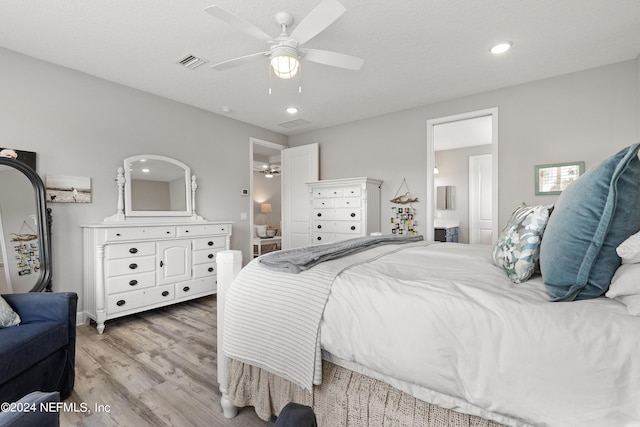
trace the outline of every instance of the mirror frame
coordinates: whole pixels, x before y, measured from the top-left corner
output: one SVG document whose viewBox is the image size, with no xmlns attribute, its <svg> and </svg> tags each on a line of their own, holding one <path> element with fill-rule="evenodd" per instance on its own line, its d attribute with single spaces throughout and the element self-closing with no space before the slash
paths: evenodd
<svg viewBox="0 0 640 427">
<path fill-rule="evenodd" d="M 33 287 L 29 292 L 39 292 L 44 291 L 51 292 L 52 286 L 51 238 L 51 209 L 46 207 L 46 188 L 41 178 L 32 168 L 21 161 L 5 157 L 0 157 L 0 165 L 6 165 L 15 169 L 23 173 L 29 180 L 33 187 L 35 195 L 35 213 L 37 220 L 38 244 L 40 263 L 40 276 Z"/>
<path fill-rule="evenodd" d="M 124 185 L 125 201 L 125 217 L 187 217 L 192 216 L 193 212 L 192 204 L 191 173 L 189 166 L 175 159 L 159 155 L 148 154 L 144 155 L 138 155 L 130 157 L 124 159 L 124 169 L 125 181 Z M 184 170 L 185 186 L 186 210 L 182 211 L 148 211 L 132 210 L 131 177 L 131 164 L 143 159 L 164 161 L 173 164 Z"/>
</svg>

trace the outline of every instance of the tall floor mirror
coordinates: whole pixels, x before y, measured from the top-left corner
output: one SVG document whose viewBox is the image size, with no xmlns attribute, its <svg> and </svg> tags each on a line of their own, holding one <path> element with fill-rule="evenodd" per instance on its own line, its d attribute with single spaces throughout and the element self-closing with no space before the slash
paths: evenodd
<svg viewBox="0 0 640 427">
<path fill-rule="evenodd" d="M 52 284 L 51 253 L 51 219 L 50 210 L 46 206 L 46 190 L 43 181 L 31 167 L 21 161 L 11 157 L 0 156 L 0 181 L 2 185 L 0 192 L 0 285 L 0 293 L 13 293 L 51 291 Z"/>
</svg>

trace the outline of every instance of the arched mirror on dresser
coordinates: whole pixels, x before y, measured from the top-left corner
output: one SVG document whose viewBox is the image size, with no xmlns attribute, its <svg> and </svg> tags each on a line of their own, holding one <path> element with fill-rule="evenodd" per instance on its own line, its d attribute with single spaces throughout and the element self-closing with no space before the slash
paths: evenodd
<svg viewBox="0 0 640 427">
<path fill-rule="evenodd" d="M 52 275 L 51 262 L 51 236 L 50 232 L 51 220 L 50 210 L 46 206 L 46 192 L 44 184 L 40 177 L 30 166 L 15 158 L 0 156 L 0 182 L 2 186 L 0 192 L 0 259 L 2 267 L 0 280 L 2 293 L 11 293 L 51 291 L 51 279 Z"/>
<path fill-rule="evenodd" d="M 197 181 L 188 165 L 178 160 L 154 154 L 145 154 L 126 158 L 116 174 L 117 198 L 116 213 L 104 219 L 101 224 L 83 225 L 84 247 L 84 317 L 96 322 L 97 331 L 102 334 L 107 320 L 216 293 L 216 252 L 230 248 L 231 222 L 210 222 L 196 213 L 196 199 Z"/>
</svg>

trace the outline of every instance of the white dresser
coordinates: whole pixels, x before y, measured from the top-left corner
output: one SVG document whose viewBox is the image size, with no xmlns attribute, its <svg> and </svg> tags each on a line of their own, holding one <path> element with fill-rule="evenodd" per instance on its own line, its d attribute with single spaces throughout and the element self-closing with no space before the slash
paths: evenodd
<svg viewBox="0 0 640 427">
<path fill-rule="evenodd" d="M 369 235 L 374 232 L 380 232 L 381 228 L 380 207 L 380 187 L 383 181 L 364 177 L 356 178 L 325 180 L 307 183 L 310 189 L 311 211 L 311 231 L 313 244 L 327 243 L 357 237 Z"/>
<path fill-rule="evenodd" d="M 216 293 L 216 253 L 221 250 L 229 249 L 232 227 L 230 222 L 179 222 L 168 222 L 136 224 L 126 223 L 107 223 L 83 226 L 84 248 L 84 315 L 96 321 L 98 333 L 103 333 L 106 320 Z"/>
</svg>

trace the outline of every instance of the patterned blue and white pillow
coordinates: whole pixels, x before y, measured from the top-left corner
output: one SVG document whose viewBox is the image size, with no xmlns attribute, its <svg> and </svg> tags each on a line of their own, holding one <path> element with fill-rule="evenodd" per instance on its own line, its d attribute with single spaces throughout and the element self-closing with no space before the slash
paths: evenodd
<svg viewBox="0 0 640 427">
<path fill-rule="evenodd" d="M 538 267 L 541 240 L 550 215 L 554 205 L 529 206 L 524 203 L 514 211 L 510 219 L 501 232 L 493 250 L 493 258 L 494 264 L 504 269 L 508 277 L 515 283 L 521 283 L 529 279 L 535 272 Z"/>
<path fill-rule="evenodd" d="M 3 328 L 18 325 L 21 321 L 19 316 L 11 307 L 5 300 L 5 299 L 0 296 L 0 328 Z"/>
</svg>

